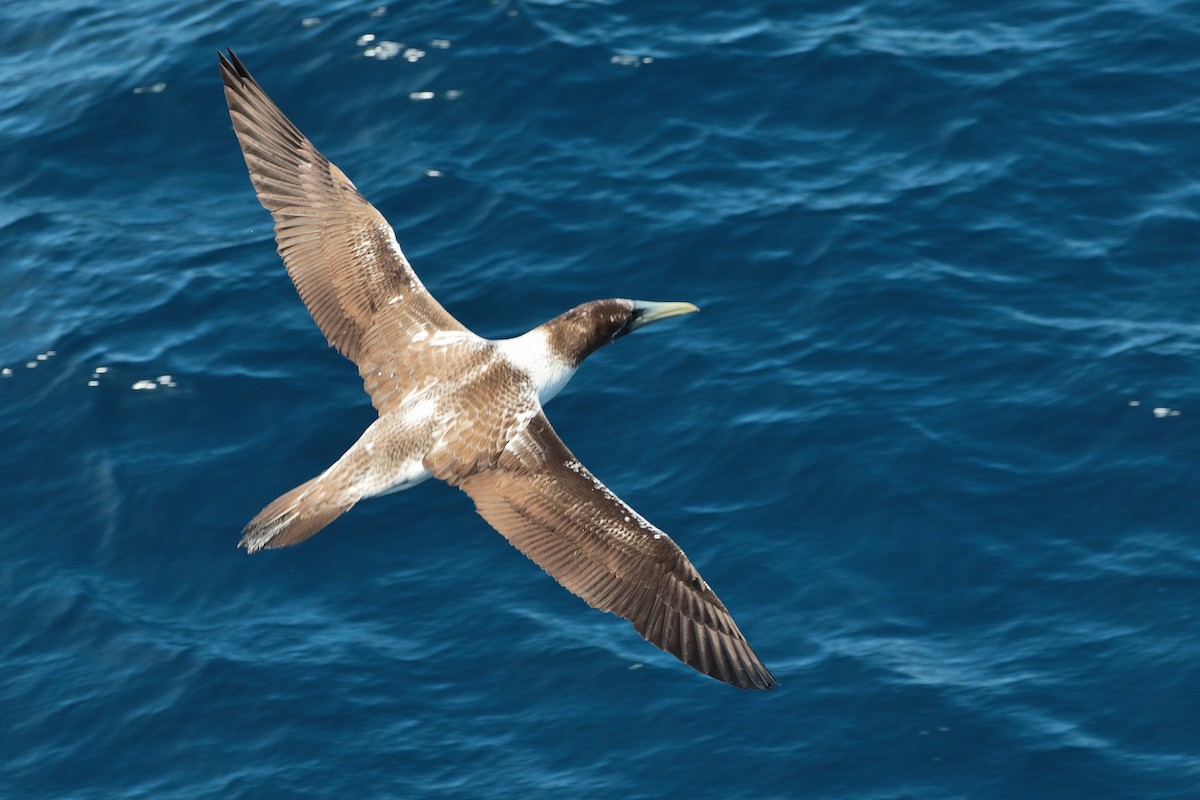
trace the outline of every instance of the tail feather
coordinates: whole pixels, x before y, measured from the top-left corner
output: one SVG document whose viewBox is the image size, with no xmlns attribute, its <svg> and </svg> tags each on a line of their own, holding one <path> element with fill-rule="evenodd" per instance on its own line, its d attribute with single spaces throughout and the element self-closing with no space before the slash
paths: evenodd
<svg viewBox="0 0 1200 800">
<path fill-rule="evenodd" d="M 284 494 L 268 505 L 246 525 L 239 545 L 251 553 L 267 548 L 278 548 L 293 545 L 312 536 L 348 510 L 357 502 L 357 497 L 331 491 L 319 484 L 322 476 L 318 476 Z"/>
</svg>

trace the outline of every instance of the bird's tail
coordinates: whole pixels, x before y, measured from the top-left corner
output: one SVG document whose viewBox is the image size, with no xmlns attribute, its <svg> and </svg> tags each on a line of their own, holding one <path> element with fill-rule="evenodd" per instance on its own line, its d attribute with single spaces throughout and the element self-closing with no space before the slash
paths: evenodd
<svg viewBox="0 0 1200 800">
<path fill-rule="evenodd" d="M 359 498 L 344 491 L 336 491 L 322 485 L 323 475 L 310 480 L 279 497 L 267 506 L 245 526 L 239 545 L 251 553 L 267 548 L 278 548 L 292 545 L 309 538 L 351 508 Z"/>
</svg>

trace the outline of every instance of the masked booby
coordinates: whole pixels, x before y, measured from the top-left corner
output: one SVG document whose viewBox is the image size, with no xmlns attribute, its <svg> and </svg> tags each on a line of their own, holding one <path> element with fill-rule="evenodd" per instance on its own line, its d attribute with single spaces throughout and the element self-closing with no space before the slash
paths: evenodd
<svg viewBox="0 0 1200 800">
<path fill-rule="evenodd" d="M 259 200 L 273 217 L 277 249 L 302 300 L 332 347 L 356 364 L 378 416 L 356 443 L 328 469 L 270 503 L 245 527 L 240 545 L 250 552 L 293 545 L 313 535 L 363 499 L 411 487 L 433 476 L 457 487 L 472 499 L 480 516 L 569 591 L 592 606 L 627 619 L 645 639 L 706 675 L 740 688 L 768 689 L 776 684 L 724 606 L 674 541 L 617 497 L 572 455 L 548 422 L 542 407 L 566 384 L 583 360 L 597 349 L 650 323 L 698 310 L 690 303 L 607 299 L 584 303 L 516 338 L 501 340 L 482 339 L 453 318 L 426 290 L 404 256 L 389 224 L 337 166 L 328 161 L 274 104 L 232 51 L 218 59 L 231 119 Z"/>
</svg>

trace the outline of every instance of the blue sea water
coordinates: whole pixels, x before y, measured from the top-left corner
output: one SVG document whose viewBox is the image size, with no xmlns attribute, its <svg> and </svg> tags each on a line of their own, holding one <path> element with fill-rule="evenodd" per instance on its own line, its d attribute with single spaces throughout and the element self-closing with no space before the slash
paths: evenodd
<svg viewBox="0 0 1200 800">
<path fill-rule="evenodd" d="M 569 797 L 882 798 L 1191 798 L 1200 792 L 1200 3 L 1126 0 L 779 2 L 504 0 L 424 3 L 10 0 L 0 7 L 0 556 L 0 793 L 15 798 Z M 693 300 L 703 313 L 636 334 L 593 356 L 547 412 L 564 439 L 599 478 L 683 545 L 782 684 L 774 693 L 742 693 L 701 676 L 642 641 L 624 621 L 586 609 L 490 530 L 458 491 L 435 483 L 363 504 L 303 546 L 248 557 L 235 547 L 241 526 L 269 500 L 328 466 L 374 417 L 353 366 L 328 349 L 287 279 L 228 123 L 214 53 L 231 45 L 286 112 L 387 216 L 423 281 L 452 313 L 483 336 L 512 336 L 583 300 L 609 296 Z"/>
</svg>

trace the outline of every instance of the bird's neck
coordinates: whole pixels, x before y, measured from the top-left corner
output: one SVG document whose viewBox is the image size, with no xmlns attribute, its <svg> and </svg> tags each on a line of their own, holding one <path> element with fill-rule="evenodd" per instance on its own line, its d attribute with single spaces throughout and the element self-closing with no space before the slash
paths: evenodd
<svg viewBox="0 0 1200 800">
<path fill-rule="evenodd" d="M 552 337 L 548 335 L 547 326 L 543 325 L 517 337 L 496 341 L 501 351 L 517 369 L 529 376 L 536 390 L 540 404 L 544 405 L 566 385 L 575 372 L 577 367 L 556 351 L 552 345 Z"/>
</svg>

